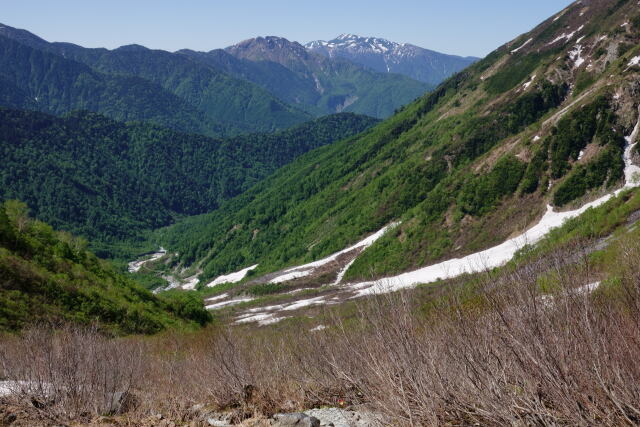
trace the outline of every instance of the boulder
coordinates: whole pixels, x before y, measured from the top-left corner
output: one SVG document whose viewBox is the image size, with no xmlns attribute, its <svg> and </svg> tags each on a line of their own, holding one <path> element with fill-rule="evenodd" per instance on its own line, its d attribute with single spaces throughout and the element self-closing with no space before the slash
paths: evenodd
<svg viewBox="0 0 640 427">
<path fill-rule="evenodd" d="M 272 426 L 279 427 L 288 427 L 292 426 L 301 427 L 320 427 L 320 422 L 317 418 L 307 415 L 303 413 L 291 413 L 289 414 L 277 414 L 272 417 Z"/>
</svg>

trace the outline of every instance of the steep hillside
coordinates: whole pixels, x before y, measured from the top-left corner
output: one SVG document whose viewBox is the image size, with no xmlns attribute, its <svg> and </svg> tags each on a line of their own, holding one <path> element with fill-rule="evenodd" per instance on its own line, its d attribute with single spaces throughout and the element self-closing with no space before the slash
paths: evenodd
<svg viewBox="0 0 640 427">
<path fill-rule="evenodd" d="M 0 155 L 3 160 L 0 166 L 0 200 L 17 198 L 27 203 L 38 218 L 60 228 L 91 238 L 96 243 L 135 236 L 141 231 L 167 225 L 180 215 L 193 215 L 214 209 L 223 201 L 237 195 L 303 153 L 315 148 L 358 133 L 375 123 L 376 119 L 348 114 L 330 116 L 275 134 L 254 134 L 222 140 L 180 133 L 149 124 L 123 124 L 93 113 L 76 113 L 59 119 L 40 113 L 0 108 Z M 100 250 L 100 256 L 111 255 Z"/>
<path fill-rule="evenodd" d="M 330 58 L 338 57 L 347 59 L 355 63 L 360 64 L 378 72 L 402 74 L 416 80 L 435 86 L 439 84 L 447 78 L 467 67 L 480 59 L 473 57 L 463 57 L 445 54 L 426 49 L 410 44 L 402 44 L 375 37 L 363 37 L 351 34 L 343 34 L 332 40 L 328 41 L 319 40 L 310 42 L 304 45 L 309 51 L 321 54 Z"/>
<path fill-rule="evenodd" d="M 388 117 L 398 108 L 412 101 L 433 87 L 401 75 L 378 73 L 341 58 L 332 59 L 307 51 L 301 44 L 278 37 L 261 37 L 241 42 L 222 51 L 216 50 L 206 53 L 202 52 L 184 51 L 179 52 L 197 61 L 211 65 L 237 77 L 247 79 L 265 88 L 280 98 L 293 105 L 317 115 L 327 114 L 345 111 L 359 113 L 381 118 Z"/>
<path fill-rule="evenodd" d="M 199 299 L 185 294 L 156 297 L 129 279 L 117 273 L 106 263 L 85 250 L 86 243 L 66 233 L 55 232 L 50 226 L 28 218 L 25 205 L 15 201 L 0 204 L 0 331 L 16 330 L 37 322 L 52 322 L 69 321 L 86 324 L 95 323 L 112 333 L 154 333 L 170 327 L 193 327 L 205 324 L 211 320 Z"/>
<path fill-rule="evenodd" d="M 282 268 L 316 260 L 340 250 L 395 221 L 401 224 L 372 244 L 362 245 L 322 271 L 323 276 L 304 279 L 322 285 L 337 282 L 393 275 L 496 246 L 532 227 L 543 217 L 549 203 L 556 211 L 580 206 L 623 185 L 626 159 L 632 172 L 636 151 L 624 148 L 638 135 L 633 131 L 638 119 L 640 15 L 633 0 L 578 2 L 467 69 L 377 127 L 361 135 L 303 156 L 248 192 L 209 215 L 189 219 L 168 230 L 160 238 L 168 249 L 178 252 L 177 262 L 197 267 L 203 280 L 258 264 L 251 277 L 253 281 L 272 282 L 278 275 L 261 276 Z M 288 280 L 302 277 L 291 269 Z"/>
<path fill-rule="evenodd" d="M 60 114 L 79 109 L 83 109 L 101 113 L 118 120 L 148 121 L 182 131 L 214 135 L 267 131 L 283 129 L 310 119 L 309 115 L 286 104 L 258 86 L 245 80 L 236 79 L 209 66 L 169 52 L 147 49 L 141 46 L 126 46 L 115 50 L 83 48 L 69 43 L 50 43 L 28 32 L 0 25 L 0 76 L 22 91 L 22 101 L 5 102 L 5 106 L 37 109 L 44 112 Z M 0 100 L 16 92 L 12 87 L 0 87 Z"/>
</svg>

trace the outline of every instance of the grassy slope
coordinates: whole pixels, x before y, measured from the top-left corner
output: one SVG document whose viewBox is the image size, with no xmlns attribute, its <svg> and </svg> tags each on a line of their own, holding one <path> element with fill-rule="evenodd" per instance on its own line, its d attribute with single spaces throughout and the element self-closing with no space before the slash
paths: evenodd
<svg viewBox="0 0 640 427">
<path fill-rule="evenodd" d="M 307 154 L 252 190 L 209 215 L 190 219 L 164 232 L 161 239 L 181 254 L 183 263 L 201 262 L 205 278 L 260 262 L 259 273 L 315 259 L 342 248 L 395 219 L 401 218 L 404 225 L 369 249 L 350 270 L 347 277 L 397 272 L 448 256 L 460 255 L 491 245 L 522 229 L 544 211 L 544 204 L 575 171 L 579 148 L 589 146 L 597 153 L 583 162 L 585 168 L 599 172 L 583 186 L 587 197 L 619 182 L 619 163 L 602 161 L 602 152 L 617 152 L 637 113 L 621 103 L 634 101 L 626 92 L 622 101 L 612 100 L 614 87 L 626 88 L 637 74 L 624 67 L 637 48 L 605 60 L 598 52 L 610 43 L 631 43 L 638 40 L 638 27 L 618 30 L 636 11 L 628 1 L 615 4 L 594 0 L 585 16 L 575 4 L 558 21 L 548 20 L 530 33 L 503 47 L 383 123 L 360 136 Z M 568 53 L 575 43 L 551 43 L 563 29 L 583 25 L 589 48 L 585 51 L 595 63 L 591 86 L 565 91 L 585 70 L 574 70 Z M 570 104 L 570 113 L 557 123 L 553 114 Z M 515 55 L 509 52 L 530 38 L 535 40 Z M 534 72 L 538 78 L 526 91 L 522 86 Z M 558 137 L 558 130 L 569 130 L 567 139 Z M 601 114 L 607 109 L 617 111 L 614 115 Z M 535 154 L 542 160 L 531 166 Z M 540 141 L 532 138 L 537 132 L 543 136 Z M 554 182 L 550 192 L 546 187 L 550 179 Z M 601 33 L 608 36 L 606 41 L 598 40 Z M 517 176 L 512 183 L 502 178 Z M 616 83 L 607 89 L 605 83 Z"/>
</svg>

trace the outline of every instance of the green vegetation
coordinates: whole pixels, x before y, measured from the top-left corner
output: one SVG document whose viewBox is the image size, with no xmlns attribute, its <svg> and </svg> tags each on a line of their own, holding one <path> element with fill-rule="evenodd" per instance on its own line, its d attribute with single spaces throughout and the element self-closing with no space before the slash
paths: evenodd
<svg viewBox="0 0 640 427">
<path fill-rule="evenodd" d="M 585 195 L 587 191 L 606 184 L 609 188 L 623 177 L 624 164 L 622 157 L 624 144 L 623 131 L 616 123 L 615 116 L 611 109 L 610 102 L 606 96 L 600 96 L 594 101 L 562 118 L 552 130 L 550 135 L 535 152 L 527 168 L 521 187 L 522 193 L 531 193 L 537 190 L 548 169 L 552 178 L 559 179 L 569 175 L 556 190 L 553 201 L 555 205 L 562 206 Z M 581 151 L 593 142 L 604 148 L 601 153 L 587 164 L 573 167 L 573 162 L 577 161 Z"/>
<path fill-rule="evenodd" d="M 476 216 L 485 214 L 495 207 L 502 197 L 513 194 L 518 187 L 526 168 L 526 164 L 514 157 L 502 157 L 490 172 L 468 180 L 462 187 L 458 196 L 457 204 L 462 214 L 467 214 Z"/>
<path fill-rule="evenodd" d="M 554 195 L 553 201 L 556 206 L 562 206 L 585 195 L 587 191 L 601 186 L 606 183 L 606 187 L 611 187 L 622 179 L 624 175 L 624 163 L 622 159 L 623 150 L 618 146 L 611 146 L 601 153 L 598 158 L 584 166 L 580 164 L 558 188 Z"/>
<path fill-rule="evenodd" d="M 513 88 L 520 83 L 532 73 L 535 69 L 539 67 L 544 55 L 537 53 L 531 53 L 523 56 L 518 55 L 511 59 L 509 66 L 494 74 L 486 83 L 486 88 L 489 93 L 495 95 L 503 93 Z"/>
<path fill-rule="evenodd" d="M 483 155 L 503 139 L 524 129 L 561 103 L 566 93 L 566 85 L 554 86 L 542 80 L 534 89 L 482 117 L 470 111 L 454 117 L 437 120 L 441 106 L 473 88 L 473 84 L 463 72 L 377 127 L 359 136 L 309 153 L 211 214 L 188 219 L 158 233 L 158 239 L 180 254 L 180 261 L 187 264 L 203 259 L 204 279 L 256 263 L 260 264 L 257 274 L 296 263 L 310 261 L 341 249 L 366 234 L 376 231 L 392 220 L 414 218 L 402 231 L 409 235 L 404 245 L 392 236 L 371 248 L 356 261 L 349 273 L 366 275 L 375 267 L 377 272 L 394 271 L 441 256 L 450 249 L 451 240 L 446 229 L 438 226 L 449 208 L 458 201 L 469 204 L 461 210 L 484 216 L 505 197 L 514 193 L 526 168 L 525 164 L 511 157 L 503 159 L 488 178 L 473 178 L 467 171 L 468 164 Z M 485 198 L 480 193 L 488 189 L 492 193 Z"/>
<path fill-rule="evenodd" d="M 182 131 L 214 135 L 219 135 L 234 131 L 230 127 L 215 120 L 174 94 L 151 82 L 134 76 L 109 75 L 96 71 L 85 65 L 48 52 L 40 51 L 0 35 L 0 79 L 3 83 L 2 92 L 6 102 L 5 106 L 33 109 L 57 115 L 80 109 L 99 112 L 116 120 L 125 121 L 135 120 L 151 122 Z M 5 87 L 9 88 L 10 94 L 5 96 Z"/>
<path fill-rule="evenodd" d="M 214 209 L 223 201 L 239 194 L 296 157 L 312 149 L 360 132 L 377 121 L 371 118 L 349 114 L 330 116 L 275 134 L 257 134 L 219 140 L 196 135 L 186 135 L 148 124 L 122 124 L 93 113 L 76 113 L 59 119 L 40 113 L 0 109 L 0 196 L 0 200 L 15 198 L 25 201 L 38 218 L 59 228 L 91 238 L 102 257 L 119 255 L 123 248 L 116 240 L 135 238 L 143 231 L 171 224 L 177 216 L 198 214 Z"/>
<path fill-rule="evenodd" d="M 188 219 L 155 234 L 159 242 L 179 254 L 179 262 L 187 266 L 197 261 L 205 279 L 257 263 L 256 275 L 315 260 L 342 249 L 398 219 L 403 223 L 371 246 L 358 257 L 345 276 L 345 281 L 394 274 L 453 256 L 462 256 L 501 242 L 539 217 L 551 200 L 561 207 L 604 186 L 610 187 L 620 182 L 624 128 L 620 125 L 629 121 L 621 101 L 611 102 L 612 90 L 602 83 L 605 77 L 614 84 L 632 74 L 598 73 L 600 63 L 590 75 L 570 72 L 569 44 L 559 42 L 562 34 L 580 27 L 578 7 L 572 7 L 558 20 L 549 20 L 518 40 L 531 40 L 526 49 L 512 54 L 511 45 L 502 47 L 371 130 L 354 138 L 308 153 L 241 196 L 222 205 L 216 212 Z M 590 21 L 580 29 L 581 35 L 593 40 L 626 21 L 631 5 L 627 2 L 610 14 L 605 6 L 592 9 Z M 630 33 L 612 37 L 624 37 L 627 42 L 637 42 Z M 558 106 L 575 103 L 560 113 Z M 577 161 L 582 149 L 586 156 Z M 572 99 L 566 100 L 571 87 Z"/>
<path fill-rule="evenodd" d="M 253 285 L 247 288 L 247 293 L 256 296 L 263 296 L 273 294 L 280 293 L 288 287 L 282 284 L 266 283 L 268 284 Z"/>
<path fill-rule="evenodd" d="M 97 323 L 107 330 L 119 334 L 144 333 L 155 333 L 170 327 L 196 327 L 208 323 L 211 319 L 198 296 L 185 294 L 173 294 L 157 297 L 134 282 L 119 274 L 107 263 L 86 250 L 86 242 L 67 233 L 56 232 L 47 224 L 28 218 L 25 204 L 13 200 L 0 205 L 0 331 L 16 330 L 35 322 L 46 321 L 50 322 L 69 321 L 86 324 Z"/>
</svg>

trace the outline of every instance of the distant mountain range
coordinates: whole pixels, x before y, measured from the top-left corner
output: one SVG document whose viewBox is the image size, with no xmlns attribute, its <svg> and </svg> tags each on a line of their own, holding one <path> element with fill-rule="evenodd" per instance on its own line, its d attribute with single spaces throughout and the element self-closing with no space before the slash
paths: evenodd
<svg viewBox="0 0 640 427">
<path fill-rule="evenodd" d="M 410 44 L 393 42 L 385 39 L 374 37 L 363 37 L 352 34 L 343 34 L 332 40 L 328 41 L 317 40 L 308 43 L 304 46 L 311 52 L 318 53 L 330 58 L 344 58 L 378 72 L 401 74 L 430 85 L 437 85 L 450 76 L 472 64 L 480 59 L 475 57 L 464 57 L 449 55 L 426 49 Z"/>
<path fill-rule="evenodd" d="M 433 88 L 433 85 L 426 84 L 398 74 L 380 73 L 342 58 L 329 58 L 309 51 L 300 44 L 280 37 L 260 37 L 247 40 L 222 50 L 215 50 L 208 52 L 197 52 L 186 50 L 178 52 L 197 61 L 208 64 L 237 78 L 246 79 L 260 86 L 284 101 L 315 116 L 346 111 L 382 118 L 391 115 L 399 106 L 404 105 Z"/>
<path fill-rule="evenodd" d="M 117 120 L 151 122 L 181 131 L 215 136 L 282 129 L 313 119 L 311 115 L 287 104 L 260 87 L 248 81 L 237 79 L 209 66 L 190 60 L 184 56 L 134 45 L 111 50 L 103 49 L 89 49 L 68 43 L 50 43 L 24 30 L 19 30 L 0 24 L 0 101 L 4 106 L 32 109 L 58 115 L 75 110 L 87 110 L 100 113 Z"/>
<path fill-rule="evenodd" d="M 309 51 L 301 44 L 277 37 L 260 37 L 244 41 L 228 48 L 204 52 L 184 50 L 173 53 L 130 44 L 113 50 L 87 48 L 69 43 L 49 42 L 27 31 L 0 24 L 0 105 L 16 108 L 32 109 L 59 115 L 75 110 L 89 110 L 122 121 L 148 121 L 180 131 L 216 136 L 223 136 L 249 132 L 269 132 L 285 128 L 328 114 L 348 111 L 383 119 L 435 86 L 398 74 L 383 73 L 340 57 L 329 57 Z"/>
</svg>

